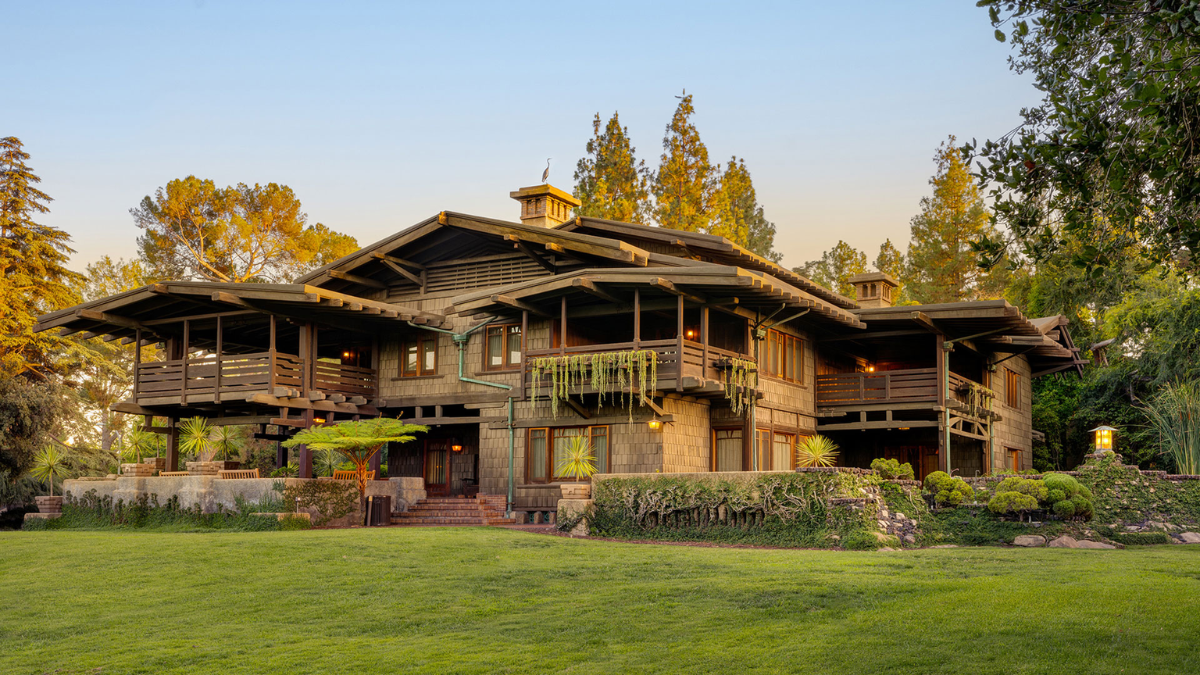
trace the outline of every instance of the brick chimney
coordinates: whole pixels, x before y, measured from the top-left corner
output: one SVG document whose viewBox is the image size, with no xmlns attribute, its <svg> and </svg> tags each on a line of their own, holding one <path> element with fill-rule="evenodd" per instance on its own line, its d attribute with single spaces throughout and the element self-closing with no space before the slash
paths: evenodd
<svg viewBox="0 0 1200 675">
<path fill-rule="evenodd" d="M 893 306 L 896 292 L 900 284 L 888 274 L 880 272 L 870 272 L 852 276 L 848 281 L 856 287 L 857 304 L 862 308 L 880 308 Z"/>
<path fill-rule="evenodd" d="M 510 197 L 522 203 L 520 219 L 523 223 L 548 228 L 553 228 L 571 219 L 571 210 L 581 204 L 580 200 L 565 192 L 548 184 L 544 184 L 536 186 L 526 187 L 510 193 Z"/>
</svg>

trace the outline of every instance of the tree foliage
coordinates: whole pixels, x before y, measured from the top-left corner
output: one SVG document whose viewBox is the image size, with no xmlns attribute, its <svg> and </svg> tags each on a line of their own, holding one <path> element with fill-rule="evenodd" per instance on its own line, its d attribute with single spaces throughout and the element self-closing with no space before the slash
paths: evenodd
<svg viewBox="0 0 1200 675">
<path fill-rule="evenodd" d="M 840 239 L 833 248 L 823 253 L 822 257 L 794 268 L 795 272 L 847 297 L 855 298 L 855 289 L 849 281 L 850 277 L 867 271 L 867 255 Z"/>
<path fill-rule="evenodd" d="M 265 186 L 240 184 L 235 187 L 218 188 L 213 181 L 190 176 L 171 181 L 152 196 L 147 196 L 130 212 L 143 234 L 138 240 L 141 258 L 157 279 L 199 279 L 222 282 L 285 282 L 354 251 L 359 247 L 353 237 L 332 231 L 321 223 L 309 225 L 300 203 L 289 187 L 272 183 Z"/>
<path fill-rule="evenodd" d="M 906 285 L 909 296 L 918 303 L 925 304 L 996 298 L 1002 294 L 1004 281 L 998 269 L 990 273 L 979 268 L 972 243 L 995 233 L 978 187 L 970 174 L 961 154 L 954 146 L 955 138 L 951 136 L 938 149 L 934 158 L 938 172 L 929 180 L 934 194 L 921 200 L 921 212 L 911 220 L 911 240 L 907 257 Z"/>
<path fill-rule="evenodd" d="M 52 442 L 54 429 L 59 416 L 63 414 L 66 400 L 60 391 L 60 385 L 49 381 L 37 382 L 24 378 L 5 377 L 0 379 L 0 471 L 6 472 L 14 480 L 26 472 L 31 466 L 38 451 Z"/>
<path fill-rule="evenodd" d="M 0 268 L 4 272 L 0 277 L 0 377 L 25 376 L 43 377 L 69 368 L 64 355 L 74 351 L 70 342 L 52 333 L 33 334 L 32 329 L 39 315 L 75 304 L 78 299 L 71 287 L 80 277 L 65 266 L 73 250 L 69 246 L 70 237 L 64 231 L 37 223 L 34 218 L 49 211 L 47 204 L 52 198 L 36 187 L 41 180 L 26 162 L 30 158 L 19 138 L 0 138 Z"/>
<path fill-rule="evenodd" d="M 982 0 L 999 40 L 1012 42 L 1011 69 L 1031 75 L 1044 96 L 1038 105 L 1022 110 L 1022 125 L 997 140 L 966 145 L 965 155 L 980 157 L 980 182 L 992 184 L 996 215 L 1012 235 L 1008 241 L 992 233 L 978 249 L 993 259 L 1009 244 L 1038 261 L 1069 242 L 1079 243 L 1077 262 L 1095 273 L 1118 262 L 1120 251 L 1132 244 L 1143 244 L 1154 261 L 1168 262 L 1191 274 L 1200 269 L 1200 86 L 1200 1 L 1090 0 L 1086 2 L 1058 2 L 1051 0 Z"/>
<path fill-rule="evenodd" d="M 722 236 L 760 256 L 777 263 L 781 261 L 782 255 L 774 251 L 775 225 L 765 218 L 763 207 L 759 204 L 750 174 L 743 159 L 732 156 L 720 177 L 714 196 L 709 234 Z"/>
<path fill-rule="evenodd" d="M 598 112 L 593 121 L 593 137 L 586 145 L 586 156 L 578 161 L 574 176 L 576 183 L 573 195 L 583 203 L 577 209 L 578 215 L 642 224 L 649 223 L 651 208 L 650 204 L 649 173 L 644 161 L 637 160 L 626 128 L 620 125 L 618 113 L 614 113 L 601 133 L 601 119 Z"/>
<path fill-rule="evenodd" d="M 667 126 L 659 169 L 654 175 L 653 190 L 656 201 L 654 211 L 655 219 L 662 227 L 692 232 L 705 232 L 712 219 L 711 206 L 717 184 L 716 173 L 709 160 L 708 151 L 691 119 L 694 112 L 692 96 L 684 94 L 681 98 L 671 121 Z"/>
<path fill-rule="evenodd" d="M 391 418 L 374 418 L 365 420 L 345 422 L 332 425 L 312 427 L 302 430 L 282 444 L 289 448 L 304 444 L 312 450 L 321 451 L 327 450 L 339 452 L 355 465 L 360 496 L 365 505 L 365 498 L 367 467 L 370 460 L 383 446 L 389 443 L 403 444 L 415 439 L 414 434 L 429 431 L 427 426 L 410 424 Z"/>
</svg>

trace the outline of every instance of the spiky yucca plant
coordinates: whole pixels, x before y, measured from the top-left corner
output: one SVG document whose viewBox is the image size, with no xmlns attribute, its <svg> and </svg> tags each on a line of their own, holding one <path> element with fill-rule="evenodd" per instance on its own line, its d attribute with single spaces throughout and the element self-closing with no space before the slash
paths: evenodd
<svg viewBox="0 0 1200 675">
<path fill-rule="evenodd" d="M 54 480 L 66 475 L 67 469 L 65 458 L 54 445 L 47 445 L 35 458 L 33 466 L 30 470 L 31 475 L 39 480 L 43 480 L 49 485 L 49 496 L 53 497 Z"/>
<path fill-rule="evenodd" d="M 584 435 L 570 437 L 567 443 L 564 454 L 556 468 L 556 477 L 569 477 L 579 480 L 589 478 L 597 472 L 596 458 L 592 453 L 590 440 Z"/>
<path fill-rule="evenodd" d="M 835 465 L 839 446 L 827 437 L 820 435 L 815 435 L 798 442 L 795 448 L 797 467 L 830 467 Z"/>
</svg>

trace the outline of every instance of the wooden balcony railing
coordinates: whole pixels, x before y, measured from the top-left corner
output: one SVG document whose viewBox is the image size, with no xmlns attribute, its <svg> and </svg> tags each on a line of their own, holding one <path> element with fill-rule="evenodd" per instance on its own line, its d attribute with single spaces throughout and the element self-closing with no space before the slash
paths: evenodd
<svg viewBox="0 0 1200 675">
<path fill-rule="evenodd" d="M 729 358 L 752 359 L 742 354 L 709 346 L 707 364 L 705 360 L 705 349 L 702 344 L 687 340 L 682 341 L 682 352 L 680 348 L 681 342 L 675 339 L 641 341 L 636 348 L 643 350 L 653 350 L 656 354 L 658 380 L 675 382 L 682 378 L 721 380 L 721 370 L 718 363 Z M 626 351 L 635 349 L 634 342 L 589 345 L 526 351 L 526 370 L 531 369 L 533 359 L 545 357 L 588 355 L 597 353 Z"/>
<path fill-rule="evenodd" d="M 248 395 L 258 393 L 277 394 L 279 389 L 299 392 L 303 388 L 306 361 L 295 355 L 281 353 L 262 352 L 236 355 L 207 355 L 202 357 L 140 363 L 137 368 L 135 387 L 135 401 L 144 404 L 153 401 L 164 403 L 177 401 L 182 405 L 192 402 L 219 402 L 223 400 L 245 400 Z M 377 380 L 375 370 L 317 361 L 313 372 L 313 388 L 328 393 L 339 393 L 348 396 L 374 396 Z"/>
<path fill-rule="evenodd" d="M 938 401 L 938 384 L 937 368 L 883 371 L 873 373 L 861 372 L 820 375 L 816 377 L 817 406 L 832 406 L 890 402 L 894 401 L 907 402 Z"/>
</svg>

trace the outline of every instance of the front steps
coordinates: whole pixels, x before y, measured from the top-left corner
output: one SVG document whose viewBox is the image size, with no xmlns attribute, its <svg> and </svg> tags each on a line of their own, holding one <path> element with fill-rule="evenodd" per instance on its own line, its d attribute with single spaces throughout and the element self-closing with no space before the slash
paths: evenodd
<svg viewBox="0 0 1200 675">
<path fill-rule="evenodd" d="M 397 525 L 454 526 L 458 525 L 469 526 L 502 525 L 516 524 L 516 519 L 505 517 L 505 497 L 501 495 L 482 495 L 475 497 L 437 497 L 420 500 L 405 512 L 392 512 L 391 524 Z"/>
</svg>

